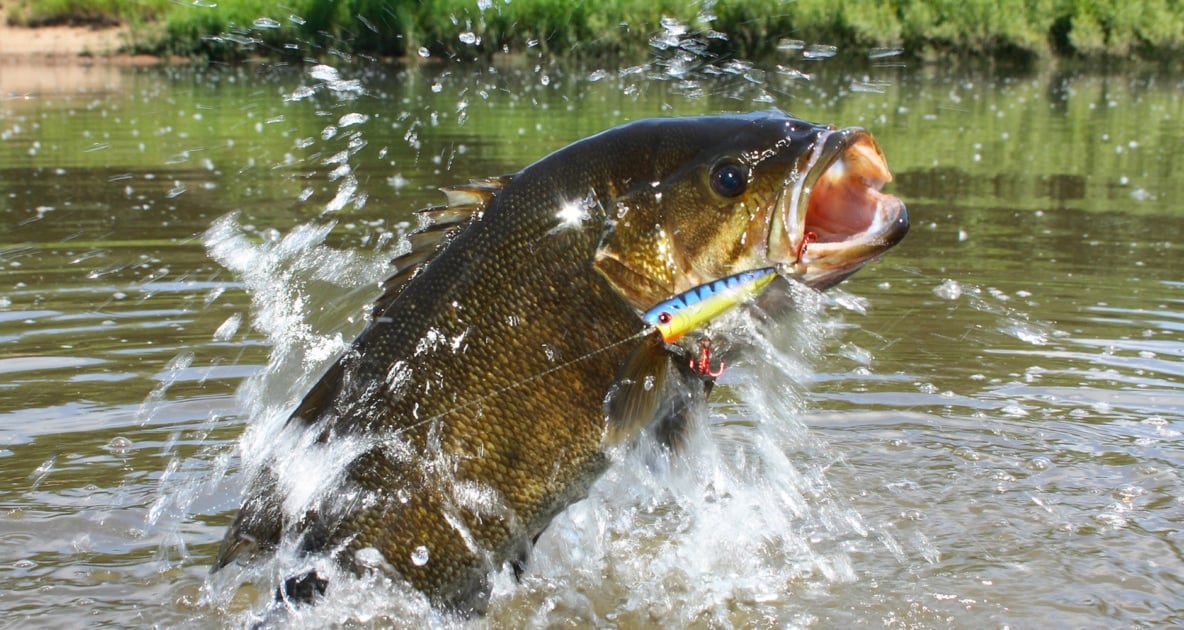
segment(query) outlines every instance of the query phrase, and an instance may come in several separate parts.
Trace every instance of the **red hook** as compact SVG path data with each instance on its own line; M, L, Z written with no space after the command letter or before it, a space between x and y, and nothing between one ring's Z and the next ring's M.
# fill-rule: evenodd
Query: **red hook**
M815 242L819 239L819 235L812 231L806 231L803 235L802 241L799 246L797 253L797 257L800 262L810 244Z
M709 376L713 378L717 378L723 374L725 369L725 362L721 360L717 369L713 370L710 366L710 341L705 338L700 340L701 351L698 358L692 357L689 362L690 368L697 374L701 376Z

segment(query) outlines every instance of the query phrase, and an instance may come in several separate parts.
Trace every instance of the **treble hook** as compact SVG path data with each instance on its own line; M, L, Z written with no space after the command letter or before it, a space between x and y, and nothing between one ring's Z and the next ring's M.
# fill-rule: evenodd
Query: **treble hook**
M698 358L692 357L689 362L691 370L700 376L706 377L717 378L723 374L725 369L725 362L721 360L718 367L713 370L710 366L710 342L707 338L700 339L700 353Z
M798 248L797 255L799 262L805 254L807 249L811 243L818 241L819 235L812 231L805 231L801 242Z

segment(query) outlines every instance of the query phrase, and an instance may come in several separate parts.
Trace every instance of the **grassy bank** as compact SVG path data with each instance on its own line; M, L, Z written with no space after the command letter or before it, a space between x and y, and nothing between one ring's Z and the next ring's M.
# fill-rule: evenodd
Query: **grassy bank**
M1172 59L1184 51L1184 2L1165 0L719 0L437 0L227 0L174 3L167 0L19 0L9 8L9 20L34 24L73 22L102 23L114 21L130 24L134 52L232 58L248 55L318 55L330 50L386 56L428 54L469 59L506 51L518 52L534 50L571 56L640 58L648 52L655 34L664 35L658 45L690 37L720 53L749 59L799 46L797 42L832 45L846 52L867 52L886 47L916 56L970 55L1007 59L1048 57Z

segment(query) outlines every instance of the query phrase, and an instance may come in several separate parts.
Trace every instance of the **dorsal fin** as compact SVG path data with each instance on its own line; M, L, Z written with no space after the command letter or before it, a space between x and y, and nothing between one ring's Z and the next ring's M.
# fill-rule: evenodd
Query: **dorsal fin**
M304 426L308 426L320 419L325 410L331 406L335 397L341 388L345 372L340 358L323 374L316 384L312 387L289 417L287 422L299 421Z
M402 290L408 280L414 276L441 251L451 239L479 218L499 191L514 177L508 176L472 180L468 183L442 188L448 199L448 204L423 209L416 212L421 219L421 226L407 237L411 248L391 261L396 271L384 281L382 293L372 306L372 317L382 315Z

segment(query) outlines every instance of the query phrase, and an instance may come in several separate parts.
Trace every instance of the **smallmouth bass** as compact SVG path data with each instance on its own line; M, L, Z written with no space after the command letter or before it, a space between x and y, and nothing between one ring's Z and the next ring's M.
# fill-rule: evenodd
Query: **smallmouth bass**
M373 307L369 325L296 407L284 428L311 449L347 446L348 461L341 470L305 472L311 476L334 475L333 491L300 497L278 478L278 465L265 466L250 484L212 570L292 542L308 554L325 554L354 571L382 571L424 593L434 605L472 614L484 610L490 572L524 559L531 544L557 513L581 498L608 465L607 449L658 423L677 429L689 395L704 396L712 381L685 356L694 351L666 342L659 332L640 336L646 312L670 298L738 273L772 267L780 276L824 290L897 244L909 228L904 203L880 190L891 178L879 147L865 130L811 124L773 110L748 114L642 120L616 127L558 150L513 175L446 188L447 205L422 211L429 224L409 237L410 250L394 260L395 269ZM280 596L306 600L328 586L313 573L286 580Z

